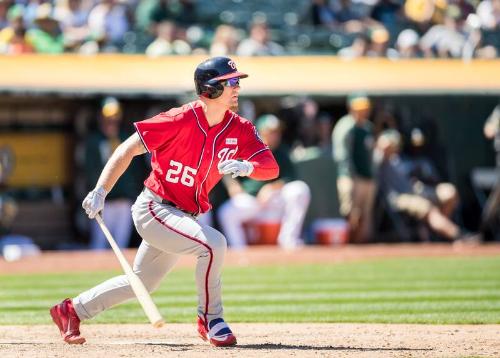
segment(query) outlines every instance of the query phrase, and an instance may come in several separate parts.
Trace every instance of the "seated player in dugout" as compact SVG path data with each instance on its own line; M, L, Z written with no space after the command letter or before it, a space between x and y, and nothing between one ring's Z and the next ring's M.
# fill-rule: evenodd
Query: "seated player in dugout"
M192 255L197 258L196 281L198 296L197 319L197 330L200 337L215 346L231 346L236 344L236 338L223 317L221 272L227 245L225 237L213 228L198 222L197 216L211 209L208 194L224 175L248 176L256 180L269 180L278 177L279 168L270 150L260 139L253 124L236 113L240 88L240 80L249 76L238 71L234 62L227 57L213 57L199 64L193 74L198 100L159 114L152 118L135 123L136 132L117 148L105 166L94 189L87 195L82 205L91 220L104 208L105 198L119 178L130 164L133 157L147 152L151 153L151 173L144 183L144 188L132 208L132 219L142 240L134 261L133 269L150 292L158 288L163 278L173 267L181 255ZM50 313L65 342L72 344L82 344L86 340L80 333L80 322L94 317L104 310L135 297L125 274L113 278L80 294L72 299L66 299L50 309Z
M427 187L426 190L422 190L423 183L412 181L405 168L400 156L401 137L398 131L391 129L381 133L376 142L374 158L377 183L382 197L387 202L391 209L402 213L427 224L430 229L442 237L451 241L472 242L477 241L478 237L464 231L450 219L459 201L457 190L451 183L440 183L433 187Z
M303 243L301 236L304 219L309 206L311 194L308 185L303 181L297 179L295 166L290 158L289 149L282 144L282 126L280 120L275 115L267 114L257 118L256 127L263 142L270 148L280 167L280 176L275 180L267 182L253 180L252 178L243 178L238 182L224 179L230 198L218 209L218 219L232 249L241 250L246 248L247 244L243 224L252 221L256 223L272 221L281 224L277 240L279 245L285 249L294 249L300 247Z

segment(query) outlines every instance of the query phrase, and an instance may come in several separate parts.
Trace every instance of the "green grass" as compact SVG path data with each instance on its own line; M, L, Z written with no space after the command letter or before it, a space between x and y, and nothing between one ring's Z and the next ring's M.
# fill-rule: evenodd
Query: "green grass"
M300 265L235 268L226 267L223 274L225 315L230 322L368 322L389 323L468 324L500 323L500 259L496 257L452 258L392 259L319 265ZM112 276L118 272L94 273L27 275L0 275L0 324L49 324L48 307L66 297L72 297ZM193 322L196 314L196 296L194 278L194 269L179 269L169 274L153 297L168 322ZM89 322L99 323L145 323L146 319L138 303L133 301L108 310Z

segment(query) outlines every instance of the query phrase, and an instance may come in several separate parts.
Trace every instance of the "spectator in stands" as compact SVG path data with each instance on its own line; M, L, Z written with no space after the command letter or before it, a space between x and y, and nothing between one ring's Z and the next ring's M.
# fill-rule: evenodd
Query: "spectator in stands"
M373 27L382 27L383 25L371 17L371 13L376 2L371 0L336 0L331 3L339 20L342 24L342 29L347 33L355 33L367 31Z
M126 33L131 28L128 10L124 3L122 3L117 0L102 0L90 11L88 19L88 24L92 37L96 39L101 52L120 52L124 43L124 38Z
M356 33L366 31L365 21L369 21L369 10L361 4L355 4L349 0L311 0L311 3L308 9L308 12L303 22L307 24L311 24L317 28L323 27L333 31L343 31L346 33Z
M155 4L151 9L150 18L151 24L153 27L152 31L154 34L154 27L165 21L170 21L174 20L175 16L171 9L171 5L172 1L170 0L157 0Z
M152 30L152 26L153 20L152 22L151 14L153 10L157 4L158 0L141 0L137 5L134 12L134 16L135 30L141 33L148 33L153 34Z
M463 48L462 57L464 61L468 61L473 58L492 59L497 58L497 49L491 44L484 43L483 34L481 28L481 23L479 17L475 14L470 14L467 18L464 28L466 36L466 40Z
M366 242L371 239L373 206L375 191L375 184L372 171L373 126L369 120L371 109L371 102L365 93L353 93L348 98L347 105L349 113L341 118L335 125L332 133L333 155L337 168L337 184L340 206L340 213L348 219L350 226L350 242Z
M88 18L90 10L90 7L84 4L82 0L62 0L58 2L54 12L54 16L60 23L62 29L66 47L74 50L78 50L79 46L90 38L90 30L88 26Z
M283 47L275 42L271 41L268 27L266 22L260 21L254 21L251 26L249 38L242 40L237 49L236 53L240 56L273 56L284 55L284 51Z
M282 223L278 237L278 242L281 247L288 249L294 249L302 244L301 235L303 222L310 200L310 190L306 183L297 179L294 165L289 156L289 151L281 143L281 122L275 115L266 114L257 119L256 126L262 141L270 148L280 167L280 175L276 180L265 182L258 182L254 180L245 178L240 183L235 181L225 182L231 198L221 206L218 212L219 221L229 243L233 249L244 249L247 244L243 227L244 223L250 221L256 222L268 219L275 219Z
M235 55L236 51L239 41L239 35L235 27L230 25L222 24L217 27L214 34L210 47L210 56L222 56Z
M191 46L185 41L177 37L177 27L173 22L165 21L156 26L157 36L153 42L146 48L146 54L151 57L155 57L169 55L187 55L191 53Z
M26 35L26 30L23 19L23 6L16 4L10 8L8 12L9 26L0 31L0 53L14 55L34 52L33 46L28 41Z
M99 120L99 130L89 135L85 144L85 172L87 183L89 187L95 183L110 156L120 143L126 140L128 135L122 131L120 127L123 117L123 112L121 104L116 98L109 97L104 100ZM134 174L131 170L127 170L109 194L102 215L104 221L117 243L119 247L124 248L128 247L132 228L132 220L130 214L132 202L132 198L135 194L136 188L136 182ZM91 231L90 248L97 250L109 248L107 241L96 221L92 219L91 226Z
M137 30L143 35L156 36L157 32L157 26L163 22L174 22L178 28L186 28L198 22L197 19L195 3L190 0L181 1L163 0L142 0L137 5L135 13L136 30Z
M30 29L37 26L35 22L38 12L38 7L44 4L47 4L52 5L52 1L48 0L29 0L24 4L24 18L25 24L28 29Z
M337 55L344 59L350 60L366 56L370 45L370 40L368 36L364 33L358 33L355 37L351 45L343 48L338 51Z
M28 30L26 35L29 43L33 45L35 52L40 53L59 54L65 51L64 41L59 22L54 17L54 7L49 3L41 3L36 9L35 23L38 28L32 28Z
M390 49L388 52L388 57L392 59L405 59L416 58L423 57L419 47L419 43L420 37L416 31L412 29L405 29L399 33L395 45L395 49Z
M402 5L402 1L398 0L381 0L376 2L370 17L382 24L390 33L394 33L403 21L401 11Z
M376 26L369 30L370 44L368 50L366 54L367 57L386 57L389 43L389 33L384 27L380 27Z
M5 54L10 55L16 55L32 53L34 52L33 46L27 41L26 34L26 29L22 27L16 28L5 49Z
M8 13L10 5L11 7L11 2L7 0L0 0L0 30L8 26L10 22L8 18Z
M153 26L157 25L164 21L174 21L178 26L187 27L197 22L195 3L191 0L180 0L176 1L168 0L158 0L150 13L150 18Z
M430 26L443 23L444 14L448 5L447 1L423 0L405 0L404 7L404 11L406 18L412 22L418 29L420 33L422 33L428 30Z
M424 190L415 190L415 184L406 171L400 156L401 138L398 131L391 129L383 132L377 140L375 155L377 181L382 200L385 200L391 210L407 215L417 220L424 222L435 232L445 238L452 241L460 239L470 239L474 237L464 232L449 218L450 212L449 208L458 202L458 195L454 185L447 183L440 183L434 187L428 187ZM447 208L445 213L441 208Z
M477 5L476 13L478 16L481 24L481 28L485 30L496 30L500 29L500 0L483 0Z
M309 16L313 26L319 26L334 30L339 28L339 22L336 15L334 9L330 5L328 0L311 0L311 4L309 8Z
M462 32L462 22L460 8L454 5L449 5L446 10L443 24L438 24L431 27L422 37L420 41L420 45L425 57L430 58L435 57L446 58L451 57L460 59L465 42L465 37Z
M474 14L476 10L476 6L482 1L477 2L469 0L452 0L448 2L458 7L460 10L463 19L466 19L470 14Z

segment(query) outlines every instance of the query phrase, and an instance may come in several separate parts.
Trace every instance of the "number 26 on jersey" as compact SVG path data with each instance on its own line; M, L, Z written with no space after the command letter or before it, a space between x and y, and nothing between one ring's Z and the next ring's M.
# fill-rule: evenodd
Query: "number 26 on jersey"
M194 186L194 177L197 173L197 169L192 168L188 166L184 166L182 163L172 160L170 162L170 167L166 174L166 181L173 183L177 183L179 182L184 185L190 187Z

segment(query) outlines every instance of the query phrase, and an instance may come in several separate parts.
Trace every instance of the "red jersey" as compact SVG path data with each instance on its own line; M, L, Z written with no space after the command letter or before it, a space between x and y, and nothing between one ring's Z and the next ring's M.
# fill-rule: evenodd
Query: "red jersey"
M183 210L197 214L207 212L211 207L208 197L209 192L222 178L217 169L219 162L231 159L249 160L255 167L250 177L259 180L266 180L276 178L279 172L278 166L268 147L262 142L253 124L232 111L226 111L223 121L210 128L200 101L195 101L159 114L152 118L134 123L136 129L147 150L152 154L151 159L152 172L144 182L145 186L163 198L170 201Z

